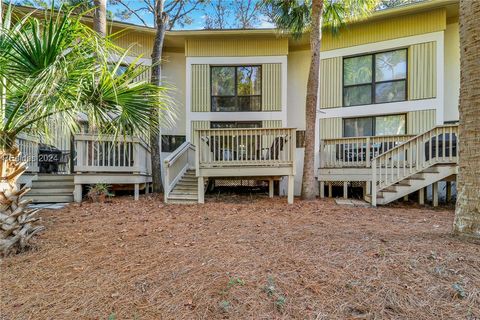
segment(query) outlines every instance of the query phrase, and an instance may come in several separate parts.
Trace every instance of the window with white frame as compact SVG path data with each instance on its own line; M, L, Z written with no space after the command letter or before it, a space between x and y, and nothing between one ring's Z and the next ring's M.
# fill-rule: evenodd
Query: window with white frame
M343 119L343 136L346 137L379 136L386 135L401 135L406 133L406 114L400 114L398 115L387 115L367 117L347 118Z

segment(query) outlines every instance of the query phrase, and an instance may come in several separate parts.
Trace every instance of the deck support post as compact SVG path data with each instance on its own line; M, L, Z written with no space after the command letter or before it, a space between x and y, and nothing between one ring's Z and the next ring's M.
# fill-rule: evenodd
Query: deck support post
M145 185L145 194L149 194L149 187L150 187L148 182L146 182Z
M325 198L325 183L324 181L320 181L320 197L321 199Z
M438 206L438 182L436 182L432 184L432 196L433 206L436 207Z
M204 197L205 191L204 178L203 176L199 176L198 179L198 203L200 204L204 204Z
M451 202L452 196L452 182L448 181L446 183L446 202L449 203Z
M333 197L332 186L332 182L328 182L328 197L331 198Z
M366 193L365 191L366 195L371 195L371 181L366 181L365 183L366 185L365 184Z
M425 190L426 189L422 188L418 191L419 203L420 205L424 205L425 203Z
M288 204L293 204L294 200L294 177L293 175L289 175L288 178Z
M134 199L135 201L139 200L139 184L137 183L135 184L134 185Z
M272 198L273 198L274 194L274 181L271 177L269 180L269 197Z
M74 189L74 201L78 203L80 203L82 200L82 185L80 184L75 184Z
M348 199L348 183L349 182L345 181L343 183L343 197L344 199Z

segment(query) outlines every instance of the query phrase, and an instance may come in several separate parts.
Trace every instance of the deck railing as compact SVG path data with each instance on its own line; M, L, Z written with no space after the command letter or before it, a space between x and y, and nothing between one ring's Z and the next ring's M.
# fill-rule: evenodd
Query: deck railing
M165 174L164 183L164 192L165 202L167 202L169 193L171 192L177 183L188 169L193 169L195 166L195 146L189 142L185 142L164 160L164 176Z
M110 172L120 172L144 174L151 174L151 157L149 149L146 143L139 138L127 136L125 137L118 137L89 134L78 134L74 136L75 154L76 154L74 166L74 171L81 173Z
M27 168L27 172L37 173L39 170L38 157L39 141L37 138L29 136L24 134L17 135L16 143L20 151L20 161L26 162Z
M320 140L320 168L343 168L347 167L370 168L371 164L371 159L411 139L415 135L390 135L386 136L355 137L328 139Z
M242 167L248 166L257 167L280 167L293 166L295 161L296 135L296 129L288 128L252 128L250 129L201 129L195 131L197 149L196 156L196 163L197 169L203 168Z
M377 191L390 186L430 167L435 164L442 163L456 163L458 160L458 125L446 125L442 126L438 126L428 131L410 139L404 143L372 159L372 195L376 195ZM376 196L372 196L372 205L375 205L376 200Z

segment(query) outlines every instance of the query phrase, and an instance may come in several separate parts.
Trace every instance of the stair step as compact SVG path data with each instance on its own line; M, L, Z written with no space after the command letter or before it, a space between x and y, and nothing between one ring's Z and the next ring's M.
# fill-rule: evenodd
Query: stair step
M198 202L198 200L185 200L169 199L168 202L168 204L172 204L179 205L177 204L184 205L190 205L197 204Z
M168 199L169 200L193 200L198 201L198 197L197 195L181 194L169 194Z
M73 184L74 178L74 176L72 175L65 175L47 174L39 174L36 181L71 181Z
M33 200L33 203L64 203L73 202L73 194L65 194L63 195L47 195L35 196L25 195L23 198L26 200Z
M425 180L425 179L422 174L415 174L411 176L406 179L407 180Z
M39 188L31 189L31 191L27 194L31 196L34 195L42 195L40 196L47 195L67 194L73 194L74 189L73 187L71 188Z
M192 187L197 187L198 185L198 183L197 182L193 182L183 181L183 180L179 182L175 185L177 186Z
M56 181L50 180L44 181L40 181L36 180L38 181L32 181L32 189L43 188L49 188L47 189L54 188L72 188L73 190L74 186L73 181L72 182L66 181Z
M402 182L397 183L393 186L411 187L411 184L407 182L402 181Z
M424 173L439 173L439 172L435 167L431 167L426 169L425 169L421 172Z

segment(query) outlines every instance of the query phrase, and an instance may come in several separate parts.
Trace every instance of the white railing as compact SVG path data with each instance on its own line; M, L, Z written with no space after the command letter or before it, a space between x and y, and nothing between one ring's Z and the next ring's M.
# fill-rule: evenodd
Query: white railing
M165 203L168 199L168 196L175 186L185 173L189 169L193 169L195 165L195 146L189 142L185 142L179 147L170 155L164 160L164 176L164 191Z
M402 144L372 159L372 205L376 206L376 195L378 191L393 185L436 164L443 163L457 163L458 159L458 125L446 125L442 126L438 126L424 133L414 137Z
M353 137L344 138L326 139L320 141L320 168L334 168L357 167L369 168L371 165L371 159L411 139L414 135L392 135L390 136Z
M150 151L146 143L139 138L127 136L125 137L118 137L90 134L78 134L74 136L74 141L76 157L75 158L74 171L79 173L108 172L125 172L141 174L151 174L151 156Z
M296 129L288 128L253 128L251 129L204 129L196 130L195 134L196 138L197 154L196 165L197 169L202 168L229 167L256 166L268 166L273 167L294 166L296 145Z
M20 161L26 162L27 168L26 172L31 172L35 173L39 172L38 155L39 146L39 142L36 138L23 134L19 134L16 139L16 144L20 151Z

